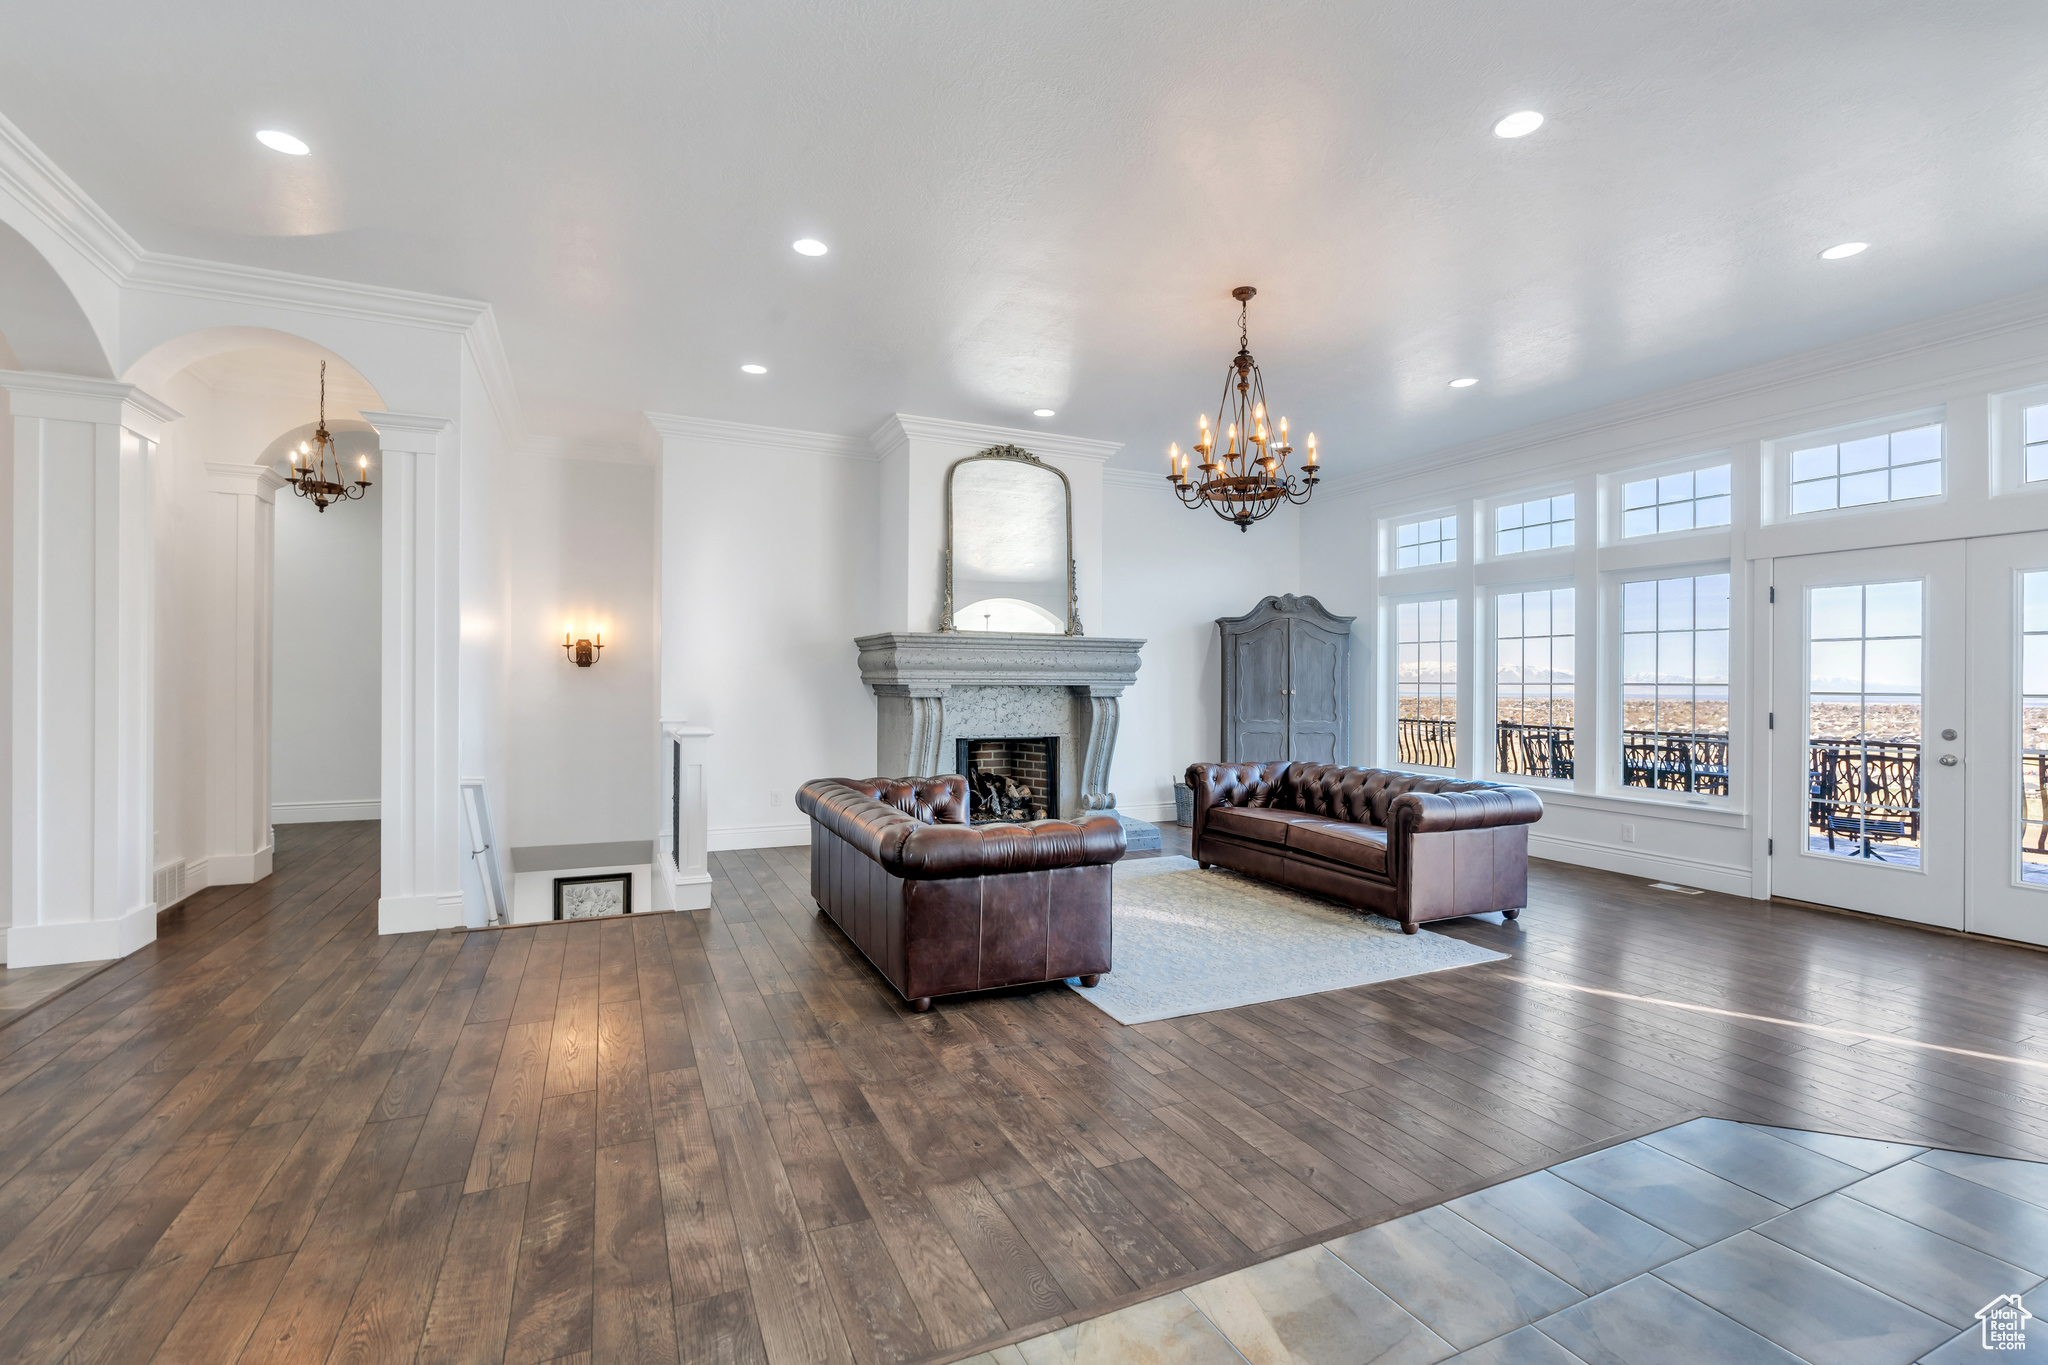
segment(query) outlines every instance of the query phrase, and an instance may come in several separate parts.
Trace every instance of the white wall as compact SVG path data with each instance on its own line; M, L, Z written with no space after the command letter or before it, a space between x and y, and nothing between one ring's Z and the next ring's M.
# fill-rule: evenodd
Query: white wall
M548 455L544 447L524 454L512 507L511 589L507 636L510 718L509 810L498 818L508 847L626 841L651 838L655 821L658 646L655 622L657 470L634 450L617 453L612 460ZM601 627L604 648L592 668L575 667L562 650L563 629L571 622Z
M864 442L803 433L661 420L661 719L708 726L709 837L713 850L803 843L809 831L792 798L797 787L816 776L870 776L876 756L875 699L859 679L854 637L880 628L877 463Z
M1246 614L1265 596L1300 591L1300 514L1286 507L1244 532L1205 509L1188 510L1169 491L1165 478L1113 470L1105 479L1104 608L1098 634L1146 639L1137 684L1124 694L1112 782L1120 810L1140 819L1172 822L1174 815L1172 785L1192 762L1218 760L1221 740L1221 653L1216 618ZM1356 594L1340 592L1323 604L1340 615L1357 611ZM1370 638L1354 638L1353 671L1366 665Z
M518 469L515 434L505 414L493 403L474 350L466 344L462 353L460 413L457 426L459 497L458 566L460 604L458 769L461 778L482 777L495 827L502 831L511 806L509 743L509 639L511 607L511 500ZM487 921L481 881L470 855L466 826L460 831L460 870L465 922L474 927ZM502 883L509 880L509 845L501 835L496 851Z
M272 802L274 823L377 818L380 791L382 486L373 472L373 486L362 500L332 505L325 512L286 489L276 498L272 742Z
M1996 395L2048 381L2048 296L2032 295L1935 319L1407 462L1411 473L1324 489L1304 515L1302 588L1339 611L1362 613L1358 629L1384 631L1388 603L1403 595L1458 596L1462 604L1461 708L1468 726L1493 710L1473 621L1491 589L1517 582L1570 582L1578 589L1578 765L1573 782L1530 782L1543 791L1547 814L1532 834L1532 852L1547 857L1758 897L1770 895L1763 774L1769 746L1761 721L1770 706L1765 588L1776 557L2048 528L2048 485L2014 489L1997 485ZM1732 576L1731 796L1695 807L1681 795L1618 788L1618 728L1611 693L1615 652L1594 628L1621 579L1679 566L1728 566ZM1771 511L1776 441L1841 425L1936 409L1945 424L1947 491L1941 498L1791 520ZM1737 496L1731 529L1628 541L1602 534L1601 508L1616 474L1709 454L1733 464ZM1472 549L1490 498L1553 487L1574 489L1580 510L1578 543L1570 553L1490 559ZM1384 540L1394 524L1449 507L1460 513L1461 563L1437 569L1383 572ZM1355 672L1353 762L1395 764L1385 662ZM1478 727L1461 747L1461 773L1480 777L1491 734ZM1634 827L1635 843L1623 842L1623 824Z

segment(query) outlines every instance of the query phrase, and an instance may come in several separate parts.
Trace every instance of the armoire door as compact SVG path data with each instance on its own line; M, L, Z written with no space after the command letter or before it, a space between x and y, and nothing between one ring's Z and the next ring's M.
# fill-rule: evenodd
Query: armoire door
M1226 757L1236 762L1269 762L1287 758L1288 722L1289 620L1275 618L1233 638L1236 689L1228 721L1231 731Z
M1345 762L1344 706L1346 638L1303 618L1291 621L1287 692L1289 732L1286 756L1293 760L1329 764Z

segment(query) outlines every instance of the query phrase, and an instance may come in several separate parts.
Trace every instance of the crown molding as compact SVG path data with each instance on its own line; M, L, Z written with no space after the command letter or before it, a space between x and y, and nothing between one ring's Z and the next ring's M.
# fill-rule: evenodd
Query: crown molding
M799 430L649 412L642 414L651 430L664 442L671 439L872 461L878 457L869 444L856 438Z
M1435 480L1446 473L1555 444L1588 439L1746 399L1766 398L1828 379L1846 377L1946 347L1962 346L2048 325L2048 289L2029 291L1680 385L1414 457L1398 472L1363 473L1325 481L1333 498L1389 491L1411 480ZM1719 440L1725 429L1753 427L1759 421L1790 421L1840 405L1838 399L1820 403L1792 403L1766 414L1723 423L1696 435L1699 440ZM2010 361L1990 364L1970 360L1915 384L1923 387L2010 368ZM1592 460L1610 460L1611 451L1565 462L1573 468Z
M1129 469L1112 469L1106 468L1101 475L1105 484L1137 488L1156 489L1158 483L1166 478L1165 474L1151 474Z
M1046 432L894 412L871 434L869 443L878 454L909 440L926 440L953 444L978 450L997 445L1015 445L1038 455L1105 463L1123 449L1123 444Z
M127 287L143 291L288 308L459 333L468 331L491 312L487 303L414 291L336 280L251 266L201 260L143 251L120 281Z
M484 303L472 324L463 331L463 342L478 371L485 396L509 442L515 446L531 437L516 381L503 347L493 308Z
M143 248L13 123L0 114L0 186L4 186L38 218L116 284L125 283L145 253Z

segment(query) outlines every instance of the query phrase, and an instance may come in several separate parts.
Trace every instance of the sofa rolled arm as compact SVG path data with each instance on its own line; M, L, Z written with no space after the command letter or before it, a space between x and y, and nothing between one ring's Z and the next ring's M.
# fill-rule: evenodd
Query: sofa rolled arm
M1392 836L1530 824L1540 821L1544 810L1539 796L1531 789L1513 786L1497 786L1476 790L1404 793L1394 798L1388 807L1388 822Z
M799 788L796 801L799 811L877 863L895 858L902 842L923 824L915 817L869 795L860 785L837 779L817 779Z

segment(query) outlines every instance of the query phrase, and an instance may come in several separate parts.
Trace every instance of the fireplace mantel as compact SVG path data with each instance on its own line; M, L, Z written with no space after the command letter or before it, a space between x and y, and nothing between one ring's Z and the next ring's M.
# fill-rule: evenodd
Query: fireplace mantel
M939 633L888 632L857 638L861 674L878 698L878 774L929 776L945 770L954 740L1058 735L1071 761L1062 765L1060 804L1063 811L1115 810L1109 779L1118 725L1120 693L1135 682L1144 640L966 631ZM1158 847L1157 829L1121 815L1133 848Z

